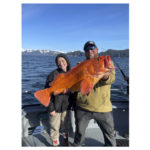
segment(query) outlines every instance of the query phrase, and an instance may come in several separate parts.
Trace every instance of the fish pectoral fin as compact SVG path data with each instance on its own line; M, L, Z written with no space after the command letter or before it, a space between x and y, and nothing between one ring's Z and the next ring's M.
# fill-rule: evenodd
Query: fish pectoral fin
M78 82L71 87L70 90L72 93L75 92L79 91L80 89L80 87L81 81Z
M34 95L40 103L46 107L49 105L50 101L51 93L47 91L49 90L47 89L42 89L44 90L40 90L34 93Z
M87 79L86 79L82 81L80 85L80 90L82 95L89 94L92 90L94 86L93 82L91 81L93 80Z

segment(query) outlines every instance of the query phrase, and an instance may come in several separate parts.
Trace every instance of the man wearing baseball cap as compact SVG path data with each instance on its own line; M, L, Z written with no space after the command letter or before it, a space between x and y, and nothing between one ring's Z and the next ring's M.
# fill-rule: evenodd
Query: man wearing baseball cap
M74 142L74 146L81 146L84 142L85 131L87 127L90 120L93 119L95 120L102 131L104 138L104 145L107 146L116 146L116 142L114 133L114 124L112 112L112 105L110 99L110 93L111 85L115 80L115 71L111 71L113 72L109 72L105 73L104 77L98 82L90 93L89 95L82 95L79 91L77 94L76 99L75 118L76 129L75 134ZM84 48L86 59L89 59L98 57L98 49L94 41L89 41L85 43Z

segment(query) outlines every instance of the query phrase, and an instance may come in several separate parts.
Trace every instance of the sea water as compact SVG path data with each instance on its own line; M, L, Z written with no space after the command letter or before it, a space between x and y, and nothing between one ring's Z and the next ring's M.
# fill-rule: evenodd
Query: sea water
M48 75L51 71L57 68L56 64L55 63L55 56L35 55L22 55L22 105L37 104L39 103L34 96L34 92L38 90L43 89ZM122 75L116 65L116 79L114 83L112 84L111 89L111 100L120 101L124 101L129 100L129 97L126 90L127 82L125 81L124 80ZM118 63L120 67L127 76L129 76L129 58L125 57L121 58L111 58L113 59ZM78 62L81 62L85 60L85 57L76 57L71 56L67 57L69 58L71 65L71 67L75 66Z

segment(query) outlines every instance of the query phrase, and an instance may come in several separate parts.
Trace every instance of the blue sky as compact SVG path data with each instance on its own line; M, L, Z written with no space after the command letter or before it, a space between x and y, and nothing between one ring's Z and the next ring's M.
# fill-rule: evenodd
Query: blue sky
M90 40L95 41L99 49L115 49L120 50L124 49L129 48L129 4L22 4L22 48L27 49L42 49L59 50L67 52L74 50L83 50L83 46L85 42Z

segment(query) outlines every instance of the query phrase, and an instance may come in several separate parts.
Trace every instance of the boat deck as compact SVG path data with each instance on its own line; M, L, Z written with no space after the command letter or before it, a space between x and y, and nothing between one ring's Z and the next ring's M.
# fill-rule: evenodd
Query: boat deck
M45 110L42 106L38 106L34 107L30 106L32 107L24 107L22 116L22 146L29 147L47 147L52 146L52 141L50 140L49 133L49 129L48 118L47 114ZM129 122L128 109L128 104L126 103L120 105L119 103L115 103L115 105L113 105L113 112L115 125L116 135L117 146L129 146L129 130L128 126ZM89 124L86 130L85 137L84 145L82 146L88 146L86 147L93 146L104 146L104 139L100 129L95 121L92 119ZM70 129L69 136L69 140L70 146L74 146L72 144L74 140L75 125L74 122L74 113L72 110L71 112ZM60 146L63 146L63 139L60 131Z
M43 133L35 135L30 135L26 137L22 138L22 146L37 147L48 147L52 146L52 141L51 141L48 133L44 132ZM85 137L85 141L83 146L89 147L90 146L96 146L96 147L100 146L104 146L104 140L100 130L96 128L91 128L93 129L88 129L86 132ZM116 136L117 146L129 146L129 141L128 139L118 135ZM72 146L73 141L74 137L74 134L71 133L69 137L69 142L70 144L68 145ZM61 133L60 136L60 146L63 146L63 139Z

